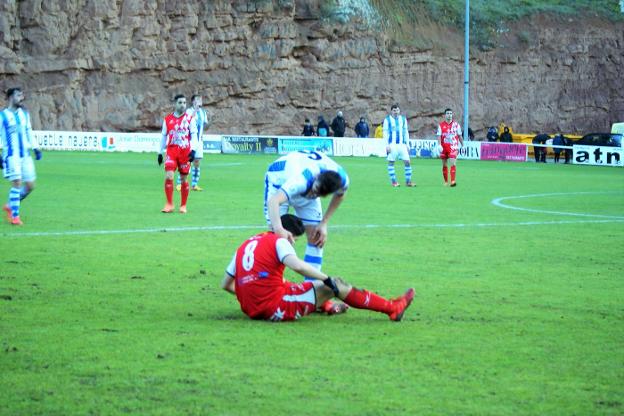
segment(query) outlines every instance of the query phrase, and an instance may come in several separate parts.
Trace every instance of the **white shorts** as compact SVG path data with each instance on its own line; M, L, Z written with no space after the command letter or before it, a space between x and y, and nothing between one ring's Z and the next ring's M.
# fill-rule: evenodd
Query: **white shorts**
M19 180L26 182L34 182L36 178L34 163L32 157L26 156L21 158L17 156L11 156L4 159L4 165L3 174L6 179L10 181Z
M296 215L301 219L304 225L318 225L322 219L322 207L320 198L309 199L301 196L296 196L280 206L280 216L288 213L289 207L293 207ZM278 192L283 192L266 181L265 186L264 211L266 222L270 226L271 224L268 211L267 203L270 198Z
M200 144L199 148L195 150L195 159L202 159L203 157L203 140L200 140Z
M408 161L410 160L408 146L405 144L389 144L390 150L387 156L387 160L393 162L397 160Z

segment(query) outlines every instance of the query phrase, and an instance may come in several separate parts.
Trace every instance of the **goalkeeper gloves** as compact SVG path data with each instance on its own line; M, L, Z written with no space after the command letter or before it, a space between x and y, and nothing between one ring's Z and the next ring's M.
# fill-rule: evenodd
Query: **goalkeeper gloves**
M195 159L195 150L191 150L191 152L189 154L188 158L189 162L193 162Z
M323 281L324 284L331 289L336 297L340 296L339 295L339 291L334 280L330 277L328 275L328 278L324 280Z
M163 157L162 154L158 154L157 159L158 164L159 166L162 165L163 161Z
M38 161L42 159L42 154L41 150L37 149L33 149L33 150L35 154L35 159Z

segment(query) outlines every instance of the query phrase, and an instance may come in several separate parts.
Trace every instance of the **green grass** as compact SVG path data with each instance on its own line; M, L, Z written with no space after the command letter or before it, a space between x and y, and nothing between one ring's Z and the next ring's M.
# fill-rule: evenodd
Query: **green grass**
M38 188L22 205L23 228L0 224L0 415L135 414L177 414L262 415L335 413L352 415L477 414L622 414L624 410L624 291L622 249L624 242L624 183L621 168L459 161L457 188L442 188L439 160L414 160L415 189L389 187L382 158L337 158L350 175L353 184L344 203L333 218L324 263L324 270L385 296L396 296L412 285L418 294L402 323L392 323L383 315L355 309L339 317L309 316L296 323L276 324L250 321L241 314L235 298L218 288L225 267L241 240L264 229L262 213L262 178L271 156L208 155L203 164L202 184L207 191L191 194L188 215L161 215L163 175L153 155L48 152L38 165ZM535 211L508 210L491 204L493 198L550 193L559 195L503 200L505 204ZM205 227L246 225L250 227L173 231L175 227ZM550 211L620 217L616 219L540 213ZM62 234L112 230L110 234ZM8 194L4 181L0 195Z

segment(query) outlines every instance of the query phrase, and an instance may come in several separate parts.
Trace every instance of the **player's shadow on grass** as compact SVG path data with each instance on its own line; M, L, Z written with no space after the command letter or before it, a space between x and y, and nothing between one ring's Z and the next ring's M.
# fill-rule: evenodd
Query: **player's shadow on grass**
M229 313L224 313L216 315L210 315L209 314L208 319L212 320L221 321L250 321L250 319L245 315L240 312L231 312Z

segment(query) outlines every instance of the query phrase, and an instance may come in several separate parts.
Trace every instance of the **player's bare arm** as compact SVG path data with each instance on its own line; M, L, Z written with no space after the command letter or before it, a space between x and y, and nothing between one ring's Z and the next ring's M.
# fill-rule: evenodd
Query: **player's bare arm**
M324 280L328 278L328 276L310 265L297 257L296 255L286 255L282 261L284 265L285 265L290 269L305 277L308 277L320 280Z
M223 289L232 294L235 294L235 289L234 278L231 276L226 272L225 271L224 276L221 285L222 289Z
M294 244L294 238L292 234L287 230L283 227L280 216L280 205L286 203L288 199L287 195L283 192L278 192L268 200L267 205L270 220L273 232L281 237L285 238L292 244Z

